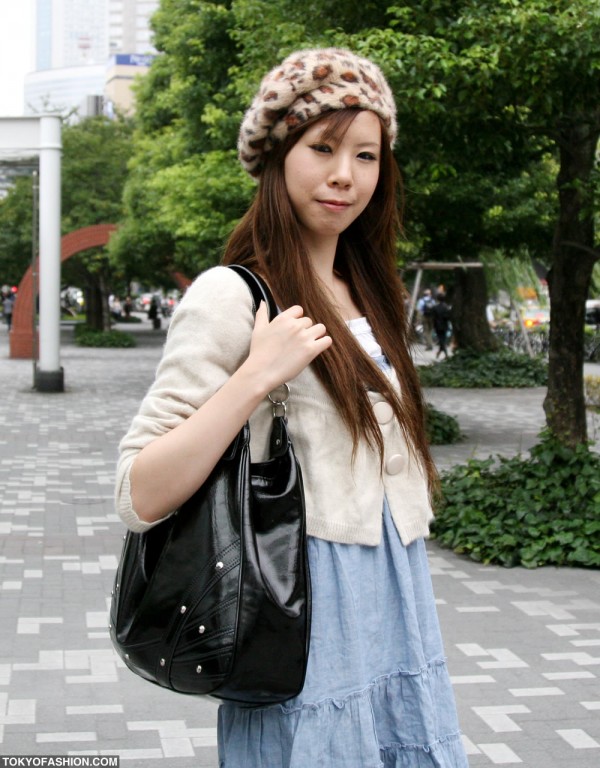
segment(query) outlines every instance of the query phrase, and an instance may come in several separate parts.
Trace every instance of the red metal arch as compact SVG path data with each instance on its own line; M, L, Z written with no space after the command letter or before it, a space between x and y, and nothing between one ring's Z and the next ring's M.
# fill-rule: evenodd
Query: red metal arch
M10 334L10 358L27 358L31 359L34 355L33 342L34 337L33 330L33 277L32 268L29 266L20 283L13 312L13 319L12 330ZM115 224L98 224L73 231L63 236L61 240L61 262L65 261L74 255L91 248L106 245L116 228Z

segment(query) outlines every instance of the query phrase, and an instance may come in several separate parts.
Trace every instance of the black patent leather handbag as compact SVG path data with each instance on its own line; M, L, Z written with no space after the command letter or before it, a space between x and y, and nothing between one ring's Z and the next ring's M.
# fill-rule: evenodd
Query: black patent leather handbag
M251 463L249 424L245 425L203 485L174 515L144 533L127 532L115 580L110 611L110 635L115 648L129 669L152 683L186 694L207 694L253 707L277 703L297 695L303 687L309 648L311 605L310 575L307 558L305 510L301 471L288 433L284 402L273 399L273 421L268 461ZM251 289L255 310L262 298L267 301L272 318L277 311L267 285L245 267L232 266L246 281Z

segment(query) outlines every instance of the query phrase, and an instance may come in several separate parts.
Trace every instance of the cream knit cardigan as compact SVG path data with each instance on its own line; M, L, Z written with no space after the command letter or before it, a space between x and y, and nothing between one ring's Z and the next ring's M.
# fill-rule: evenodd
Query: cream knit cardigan
M393 519L404 545L427 534L432 516L425 479L419 463L411 457L396 419L390 417L390 407L379 394L369 393L384 439L384 469L381 473L379 456L362 440L352 463L352 441L332 402L310 366L289 383L291 392L287 413L290 432L303 473L308 535L336 542L351 544L377 545L381 538L383 500L387 497ZM132 506L129 477L132 462L143 447L190 416L219 389L246 359L254 321L251 296L245 283L234 271L224 267L216 267L201 274L189 288L172 318L162 358L152 384L120 445L116 482L116 504L119 515L131 530L143 531L152 526L140 520ZM265 399L250 418L252 460L257 462L266 459L272 415L272 405Z

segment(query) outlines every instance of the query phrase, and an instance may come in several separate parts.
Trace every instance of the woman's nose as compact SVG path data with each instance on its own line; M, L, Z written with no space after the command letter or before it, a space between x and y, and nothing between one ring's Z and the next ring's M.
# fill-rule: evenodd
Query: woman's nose
M329 183L333 186L337 186L346 187L352 184L352 171L350 158L339 155L334 159L333 167L330 170Z

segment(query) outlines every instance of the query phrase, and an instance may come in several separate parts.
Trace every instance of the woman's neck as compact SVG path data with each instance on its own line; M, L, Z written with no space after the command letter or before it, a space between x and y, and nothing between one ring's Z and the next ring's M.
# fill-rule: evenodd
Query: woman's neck
M349 287L345 280L334 270L335 248L330 251L323 249L316 253L309 251L309 255L315 272L326 293L330 298L331 302L345 321L361 317L363 313L353 301Z
M334 264L336 255L338 239L337 237L325 239L321 238L316 242L310 242L305 239L305 245L314 271L320 280L328 287L332 285L334 274Z

